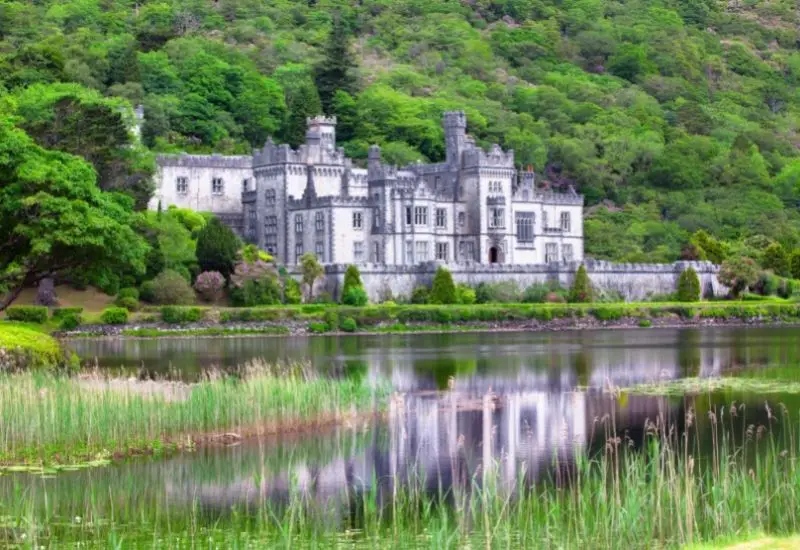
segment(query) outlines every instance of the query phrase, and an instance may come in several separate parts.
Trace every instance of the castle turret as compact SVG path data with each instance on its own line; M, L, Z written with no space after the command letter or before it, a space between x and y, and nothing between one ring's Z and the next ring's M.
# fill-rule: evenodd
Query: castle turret
M311 118L307 118L306 144L310 146L317 145L324 149L335 149L336 140L335 131L337 121L336 117L326 117L321 115Z
M444 112L443 124L445 132L445 139L447 163L453 166L460 164L461 153L464 149L466 141L466 114L462 111Z

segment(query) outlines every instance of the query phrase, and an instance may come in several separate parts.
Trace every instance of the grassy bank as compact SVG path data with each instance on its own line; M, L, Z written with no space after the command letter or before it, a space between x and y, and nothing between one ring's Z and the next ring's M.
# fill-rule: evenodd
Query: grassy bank
M50 507L35 509L26 491L13 492L14 498L0 502L0 517L5 512L11 540L47 545L51 543L82 543L84 547L101 547L124 541L126 547L181 546L245 547L250 546L384 548L571 548L718 547L766 534L777 538L800 530L798 444L789 424L780 437L759 429L759 435L734 444L720 424L712 422L713 450L702 458L695 446L695 430L675 435L668 427L648 424L641 448L630 446L624 435L615 435L611 420L607 437L594 457L586 459L583 448L557 462L531 486L525 484L525 466L508 485L502 463L468 471L451 485L425 484L425 477L414 462L401 472L396 487L379 489L374 481L361 493L354 491L337 499L317 499L297 488L286 502L262 493L254 500L209 514L201 505L155 506L139 499L131 500L127 509L119 508L117 493L99 491L74 520L53 514ZM236 478L237 488L260 487L262 479ZM211 479L207 486L219 488L219 480ZM784 413L775 422L790 422ZM136 491L134 478L129 491Z
M279 365L253 364L241 371L237 377L218 375L198 384L109 380L95 374L69 378L45 373L23 373L0 376L0 464L65 463L132 454L155 452L166 448L187 447L221 432L227 433L233 438L290 430L300 430L323 424L336 422L352 414L371 411L375 391L357 382L349 379L333 380L317 377L306 365Z
M42 328L36 325L27 325L18 323L0 322L0 372L28 368L46 368L58 366L64 364L67 359L57 340L44 332Z

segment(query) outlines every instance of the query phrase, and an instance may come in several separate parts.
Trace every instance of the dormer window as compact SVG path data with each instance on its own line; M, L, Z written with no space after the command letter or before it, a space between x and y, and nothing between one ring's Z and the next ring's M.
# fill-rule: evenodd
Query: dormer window
M224 188L224 184L222 178L214 177L216 178L212 178L212 182L211 189L213 195L219 195L223 194Z

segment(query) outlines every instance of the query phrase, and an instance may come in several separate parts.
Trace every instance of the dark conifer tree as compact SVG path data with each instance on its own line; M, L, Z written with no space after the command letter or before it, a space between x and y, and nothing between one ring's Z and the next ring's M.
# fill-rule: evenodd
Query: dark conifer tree
M338 89L352 94L355 90L355 76L352 72L356 65L354 57L350 49L350 39L348 30L338 13L334 19L333 26L325 50L325 56L321 63L316 67L315 74L316 87L319 93L323 109L326 114L331 113L335 94Z

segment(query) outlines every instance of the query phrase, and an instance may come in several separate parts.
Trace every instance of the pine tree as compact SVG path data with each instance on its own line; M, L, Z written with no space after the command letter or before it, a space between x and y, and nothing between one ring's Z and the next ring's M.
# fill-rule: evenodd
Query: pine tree
M430 301L435 304L452 304L456 303L456 288L450 271L445 268L440 266L437 270L434 278L430 295Z
M307 77L298 83L291 89L286 89L285 93L288 115L283 130L283 140L291 146L296 147L304 143L307 129L307 118L319 115L322 111L319 94L312 80Z
M325 113L330 113L336 91L340 90L350 93L355 92L355 79L353 71L356 65L354 58L350 50L348 31L339 14L334 17L333 26L325 50L325 57L315 70L315 81Z
M366 293L363 288L363 285L358 268L354 265L349 265L345 273L344 282L341 296L342 302L351 305L364 305L366 302Z
M700 300L700 283L699 278L696 272L693 268L689 267L681 273L678 283L677 293L678 301L683 302L695 302Z
M575 303L588 303L593 301L593 291L590 279L589 278L585 266L582 264L577 271L570 292L569 301Z
M218 218L212 217L199 233L196 248L196 255L201 271L218 271L228 279L233 271L239 246L239 239L228 226L224 225Z

